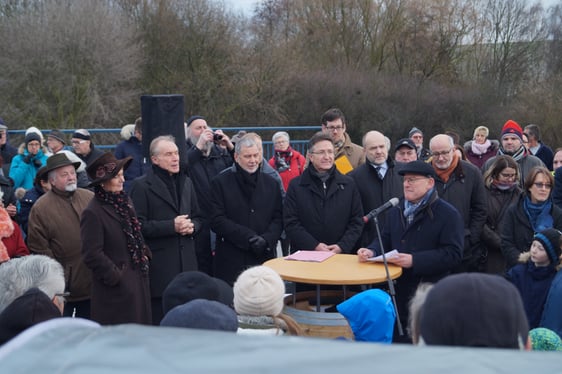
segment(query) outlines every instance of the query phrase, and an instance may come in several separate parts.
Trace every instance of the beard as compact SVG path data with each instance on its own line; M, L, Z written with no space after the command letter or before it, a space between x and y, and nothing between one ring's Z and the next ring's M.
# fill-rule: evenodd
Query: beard
M206 142L203 150L202 151L203 154L207 156L209 155L213 147L214 143L212 142ZM197 144L200 138L200 136L194 136L190 135L189 138L192 144L195 145Z
M75 183L71 183L73 184L69 184L65 186L65 191L68 192L72 192L76 191L77 187L77 184Z

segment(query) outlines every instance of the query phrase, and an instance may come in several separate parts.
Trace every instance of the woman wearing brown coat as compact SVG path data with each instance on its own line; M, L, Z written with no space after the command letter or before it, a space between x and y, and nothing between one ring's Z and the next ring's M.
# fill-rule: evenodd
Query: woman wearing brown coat
M92 271L91 312L91 319L105 325L128 323L152 324L148 269L150 252L143 239L139 222L130 199L123 189L124 179L123 172L131 163L131 157L118 160L110 153L105 153L86 168L96 195L82 214L81 223L82 254L84 262Z

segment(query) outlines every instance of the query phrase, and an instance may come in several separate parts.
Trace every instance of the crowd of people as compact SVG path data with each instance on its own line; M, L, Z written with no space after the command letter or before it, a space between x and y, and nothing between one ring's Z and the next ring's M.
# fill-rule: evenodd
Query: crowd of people
M0 336L9 336L44 319L64 316L90 319L102 325L130 323L216 329L246 334L303 335L298 323L283 313L284 282L273 270L261 265L268 260L295 250L325 251L356 255L361 262L395 248L399 253L387 261L404 269L396 284L396 307L382 289L364 291L337 306L348 319L357 339L405 343L486 346L523 349L533 347L540 337L562 335L562 278L560 267L562 227L562 180L562 149L553 150L542 142L539 126L531 124L523 128L511 119L502 126L499 139L491 139L488 127L476 126L472 139L462 145L455 133L434 134L425 147L423 131L415 126L392 146L391 140L378 130L367 131L360 146L351 142L344 113L335 107L321 115L322 130L309 139L305 156L292 148L289 134L283 130L272 135L273 157L265 160L261 136L255 133L239 133L231 138L220 130L213 131L203 116L192 116L185 121L185 140L166 135L142 140L142 119L122 129L123 140L112 153L97 149L88 130L76 129L69 142L59 129L44 134L36 128L29 128L19 150L8 144L6 124L0 119L0 148L2 155L0 225L0 284L12 289L0 292ZM458 327L468 305L487 322L500 309L506 320L486 333L474 326ZM376 330L382 318L356 308L370 303L390 308L384 330ZM395 197L399 203L377 215L376 223L363 217ZM10 325L14 312L33 318ZM408 328L406 334L397 333L393 320ZM149 155L142 155L142 141L150 141ZM32 311L35 307L44 312L38 320ZM28 258L40 264L33 267L26 266ZM496 302L509 295L510 302ZM187 161L179 159L184 150Z

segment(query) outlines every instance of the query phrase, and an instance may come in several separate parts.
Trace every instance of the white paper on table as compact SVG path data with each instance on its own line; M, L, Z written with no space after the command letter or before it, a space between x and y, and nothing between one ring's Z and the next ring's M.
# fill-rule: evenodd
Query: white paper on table
M395 249L384 254L387 260L397 257L399 253L398 250ZM383 257L382 255L378 255L380 256L372 257L367 259L368 262L385 262L383 261Z

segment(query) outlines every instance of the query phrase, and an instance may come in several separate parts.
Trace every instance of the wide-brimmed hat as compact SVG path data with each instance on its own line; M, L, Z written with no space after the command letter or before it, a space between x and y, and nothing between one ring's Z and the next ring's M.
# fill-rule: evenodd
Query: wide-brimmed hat
M132 160L131 156L121 159L116 159L114 155L110 152L106 152L91 163L86 169L88 175L91 180L90 186L95 186L116 176L121 169L127 169Z
M76 170L80 165L80 162L73 162L63 153L57 153L47 158L46 168L44 172L47 173L58 168L70 165L73 165Z

